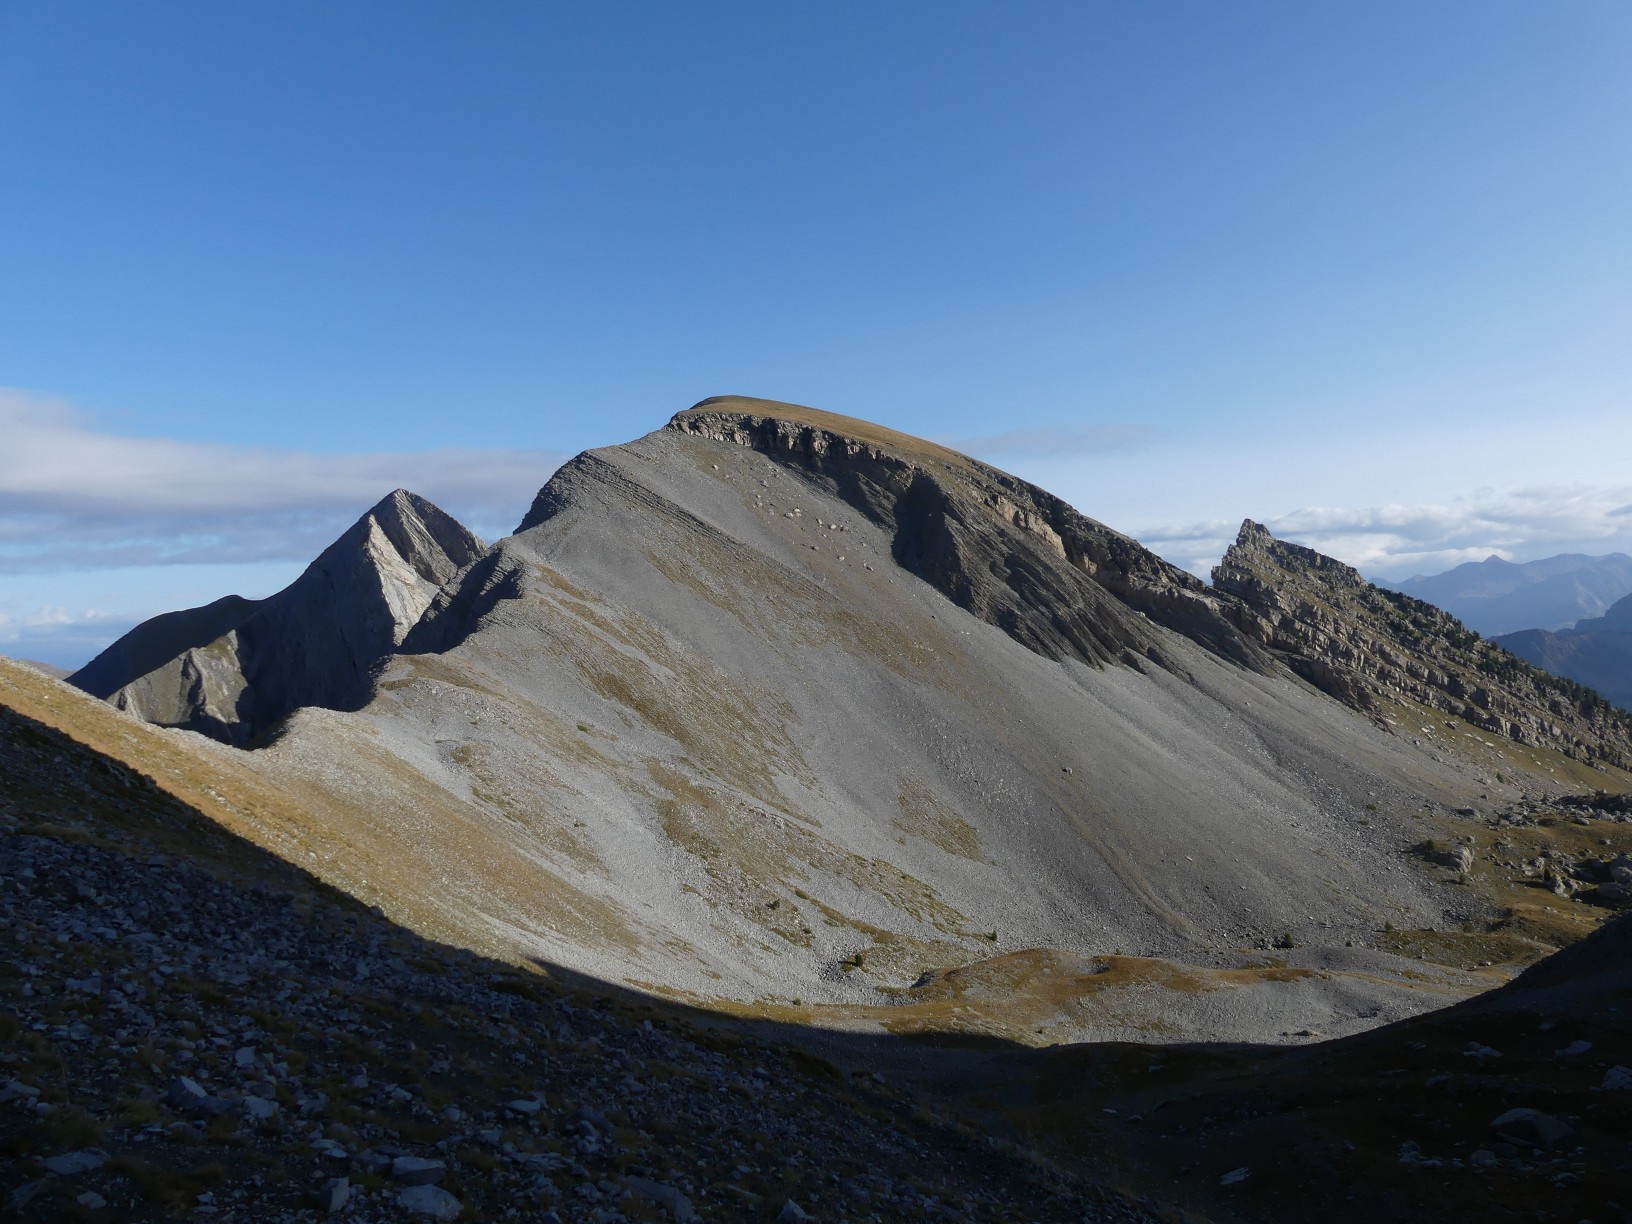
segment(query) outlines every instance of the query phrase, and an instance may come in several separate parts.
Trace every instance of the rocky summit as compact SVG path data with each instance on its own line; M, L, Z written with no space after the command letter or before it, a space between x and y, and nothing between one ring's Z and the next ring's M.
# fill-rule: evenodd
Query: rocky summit
M360 694L372 667L403 640L441 585L480 554L482 542L435 506L400 488L376 505L330 547L289 588L262 602L229 596L204 607L167 614L137 627L68 679L72 683L150 722L194 730L234 744L246 743L301 706L341 708Z
M257 604L230 599L144 624L65 684L1 663L16 974L7 981L14 1082L6 1107L14 1202L90 1212L79 1191L125 1210L396 1218L392 1213L573 1219L1113 1219L1196 1210L1216 1219L1464 1219L1496 1178L1527 1221L1544 1186L1578 1220L1604 1211L1619 1113L1589 1111L1576 1075L1554 1093L1523 1025L1556 1022L1569 993L1526 994L1524 1007L1468 1011L1560 947L1601 948L1630 896L1632 723L1591 690L1540 673L1441 612L1247 522L1208 585L1033 485L933 443L800 405L721 396L633 442L583 453L549 478L514 534L487 547L430 504L399 490L367 514L286 590ZM1294 1120L1323 1082L1352 1105L1308 1127L1257 1125L1259 1090ZM1597 1001L1579 1040L1600 1049L1624 1030ZM1499 1090L1484 1056L1446 1050L1450 1041L1508 1051ZM1443 1075L1456 1110L1411 1106ZM1600 977L1598 953L1562 963L1569 981ZM1532 1110L1486 1134L1475 1113Z
M1447 613L1415 598L1369 584L1354 569L1305 547L1274 539L1265 528L1248 520L1212 575L1215 587L1241 601L1231 609L1244 630L1271 649L1299 675L1349 705L1387 717L1404 702L1448 713L1516 744L1550 748L1588 762L1605 761L1624 767L1632 757L1632 718L1583 686L1543 671L1467 629Z

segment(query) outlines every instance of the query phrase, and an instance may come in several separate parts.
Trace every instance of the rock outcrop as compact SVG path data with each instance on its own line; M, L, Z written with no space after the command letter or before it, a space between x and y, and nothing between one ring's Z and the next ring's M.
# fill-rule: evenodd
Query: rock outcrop
M1046 658L1076 658L1091 664L1155 662L1164 665L1150 621L1173 629L1236 663L1258 670L1268 658L1237 630L1203 582L1044 490L956 452L854 419L792 406L736 397L716 397L674 416L670 429L752 449L806 473L891 535L894 560L970 612ZM548 489L528 519L530 523L549 513Z
M1303 678L1358 710L1377 713L1388 703L1412 702L1456 716L1495 735L1525 744L1556 749L1576 759L1621 764L1632 755L1632 718L1581 685L1547 674L1466 628L1447 612L1412 597L1369 584L1355 569L1306 547L1278 540L1264 527L1248 519L1213 575L1215 589L1236 599L1224 606L1238 626Z
M344 708L366 694L366 680L373 666L400 645L441 586L482 553L482 542L434 505L405 490L394 491L364 515L286 589L260 602L230 596L204 607L173 613L143 623L70 678L70 682L152 723L192 729L233 744L246 744L301 706Z
M207 605L157 615L138 625L69 677L70 683L105 700L132 681L158 669L191 650L202 648L238 627L256 611L259 601L229 594Z

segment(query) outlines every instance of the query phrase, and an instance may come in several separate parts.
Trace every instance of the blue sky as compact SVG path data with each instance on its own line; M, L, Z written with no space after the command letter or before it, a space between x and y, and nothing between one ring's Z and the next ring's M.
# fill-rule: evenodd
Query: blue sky
M395 483L432 496L489 537L510 529L560 457L642 434L704 395L737 392L810 403L956 443L1040 483L1190 568L1204 569L1247 515L1387 577L1443 568L1470 557L1632 549L1632 7L1622 3L1045 3L123 4L0 0L0 388L0 651L77 664L139 616L226 593L268 594Z

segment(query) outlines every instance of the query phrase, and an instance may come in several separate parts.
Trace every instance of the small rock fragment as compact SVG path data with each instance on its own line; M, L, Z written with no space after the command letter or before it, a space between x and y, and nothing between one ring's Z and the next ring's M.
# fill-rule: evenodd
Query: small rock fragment
M429 1184L418 1184L403 1189L398 1196L398 1203L406 1211L438 1220L449 1221L457 1219L462 1210L462 1204L451 1194L437 1186Z
M83 1150L63 1154L48 1158L44 1161L45 1167L51 1172L60 1176L70 1176L95 1170L105 1164L105 1157L99 1152L91 1150Z
M1532 1108L1515 1108L1500 1115L1490 1123L1490 1129L1504 1138L1539 1148L1550 1147L1574 1134L1574 1129L1567 1123Z
M1251 1169L1247 1167L1239 1167L1223 1174L1219 1180L1219 1184L1227 1186L1239 1184L1249 1179L1251 1175Z
M350 1199L350 1187L348 1178L333 1178L326 1181L318 1192L318 1208L329 1214L341 1211Z
M429 1185L438 1181L445 1175L446 1165L441 1161L412 1156L399 1156L394 1159L391 1166L392 1179L407 1186L416 1186Z
M624 1177L621 1186L630 1195L653 1203L665 1209L678 1224L688 1224L696 1219L695 1212L689 1199L673 1186L638 1177Z

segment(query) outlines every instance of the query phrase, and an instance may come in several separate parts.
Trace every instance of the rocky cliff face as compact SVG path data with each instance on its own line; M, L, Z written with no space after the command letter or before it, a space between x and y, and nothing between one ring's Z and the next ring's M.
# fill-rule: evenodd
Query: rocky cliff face
M1249 519L1213 574L1215 589L1238 600L1224 606L1239 628L1311 683L1357 709L1376 713L1385 703L1410 701L1459 717L1489 732L1525 744L1556 749L1578 759L1622 763L1632 755L1632 720L1590 690L1543 672L1469 630L1447 612L1408 596L1374 586L1350 567L1306 547L1275 539L1265 528Z
M1166 666L1149 621L1174 629L1218 654L1256 670L1269 660L1223 613L1220 603L1198 579L1041 489L955 452L853 419L796 407L722 396L674 416L668 429L748 448L810 475L891 535L893 560L965 609L1041 655L1099 665L1115 661L1139 667L1142 659ZM548 501L535 507L534 515L548 513Z
M171 614L138 627L74 676L71 682L150 722L195 730L233 744L246 743L301 706L343 707L361 697L371 668L400 644L440 587L480 554L483 543L430 502L398 489L364 515L285 590L258 603L230 598L204 608Z

